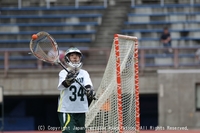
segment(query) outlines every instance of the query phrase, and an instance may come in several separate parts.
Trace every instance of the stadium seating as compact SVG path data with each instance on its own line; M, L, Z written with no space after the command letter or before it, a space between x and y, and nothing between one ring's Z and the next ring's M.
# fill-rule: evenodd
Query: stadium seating
M183 46L189 47L198 46L200 41L199 37L200 33L199 17L200 13L199 10L200 4L196 4L192 6L189 4L171 4L162 6L158 4L156 5L142 5L132 6L130 11L127 15L127 19L124 23L124 27L121 31L122 34L137 36L139 41L140 47L151 47L158 48L162 45L160 41L160 37L164 27L168 27L171 34L172 42L172 47L176 48L177 47L185 47ZM169 58L173 59L174 54L172 53L165 55L157 53L156 51L152 52L152 50L145 50L146 66L164 66L167 64L156 64L159 58L165 60L163 59ZM195 57L195 49L191 50L179 50L179 54L178 56L180 61L179 65L188 66L192 65L191 61L194 61ZM169 67L174 63L172 59L168 65Z
M1 7L1 13L0 20L1 18L0 27L1 47L12 47L12 44L17 44L13 47L27 47L27 44L30 40L31 35L40 31L46 31L53 35L57 42L58 40L59 45L64 47L67 43L74 46L84 46L88 47L95 38L96 28L101 25L102 17L102 12L105 8L102 6L81 6L77 8L73 6L66 7L53 7L49 8L43 7L25 7L20 9L16 7Z
M32 35L40 31L45 31L51 34L55 39L58 44L60 49L66 50L69 46L75 46L83 50L87 50L95 39L96 35L97 28L101 25L103 13L106 8L103 5L91 6L86 5L77 7L73 6L51 6L49 9L45 6L35 6L29 7L20 7L22 8L10 6L0 8L1 15L0 16L0 39L1 37L0 43L1 47L0 60L0 68L5 68L4 63L4 58L5 60L3 49L5 47L5 51L9 50L9 68L37 68L36 63L37 63L37 59L31 55L22 52L24 48L29 48L29 43ZM14 54L10 54L13 52L10 52L11 49L15 50ZM26 65L24 65L20 62L26 62ZM29 2L34 2L33 0ZM16 49L21 49L21 51Z
M159 38L164 27L167 26L170 30L172 37L177 38L177 39L174 40L184 40L182 39L189 40L195 40L189 44L192 45L197 44L195 43L193 44L194 41L198 40L199 32L199 21L198 17L200 13L200 12L197 11L195 7L199 7L196 5L193 7L189 5L169 5L163 6L156 5L158 6L153 6L153 8L142 6L136 7L131 11L132 12L127 14L127 20L129 20L125 22L125 26L126 28L121 31L122 33L129 34L133 35L134 34L140 38L144 38L148 36L150 38ZM138 12L143 10L142 9L146 12L144 13L140 13ZM159 40L156 45L159 46ZM174 45L177 46L177 43ZM174 8L176 6L175 10Z
M96 39L97 27L101 26L103 15L106 11L104 6L79 6L78 8L74 6L51 6L51 8L47 8L46 6L41 7L24 7L20 8L16 7L4 7L0 8L1 13L0 18L1 19L0 26L0 43L1 47L8 48L15 48L19 47L23 48L27 48L32 34L36 33L41 30L49 32L56 40L61 47L72 46L87 47L85 48L91 47L92 42ZM127 12L127 17L121 30L122 34L137 36L139 41L140 47L147 46L152 46L157 47L161 46L159 40L162 30L164 26L168 26L170 30L172 37L172 47L185 46L193 46L198 45L200 41L199 36L200 27L199 26L199 13L200 13L199 9L200 5L196 4L192 6L188 4L171 4L162 6L158 4L156 5L140 5L132 6L130 12ZM173 58L173 55L169 55L163 56L159 54L152 54L151 50L146 50L145 58L150 60L153 58L166 58L168 57ZM195 50L191 50L190 53L185 52L181 52L179 56L181 58L194 58L194 54ZM15 57L10 57L10 60L20 60L22 55L19 55ZM23 58L29 60L27 59L33 60L28 56Z

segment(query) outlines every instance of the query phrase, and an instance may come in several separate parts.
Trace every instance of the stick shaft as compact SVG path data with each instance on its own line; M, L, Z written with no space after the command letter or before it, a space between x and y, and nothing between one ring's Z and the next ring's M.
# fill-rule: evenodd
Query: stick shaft
M87 90L76 78L75 80L86 92ZM58 64L62 66L64 70L65 69L68 73L69 72L65 66L59 61ZM96 100L95 96L93 99Z
M75 80L86 92L86 88L76 79ZM69 72L65 66L60 62L58 62L60 66L61 65L63 68L64 69L68 72Z

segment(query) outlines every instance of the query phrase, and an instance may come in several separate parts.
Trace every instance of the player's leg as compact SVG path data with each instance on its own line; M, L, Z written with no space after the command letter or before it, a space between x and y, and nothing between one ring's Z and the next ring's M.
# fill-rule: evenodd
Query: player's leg
M62 133L76 133L76 131L74 129L75 125L75 121L72 114L68 113L63 113L59 112L58 115L61 127Z
M73 115L76 122L76 130L77 128L76 133L85 133L85 113L74 113Z

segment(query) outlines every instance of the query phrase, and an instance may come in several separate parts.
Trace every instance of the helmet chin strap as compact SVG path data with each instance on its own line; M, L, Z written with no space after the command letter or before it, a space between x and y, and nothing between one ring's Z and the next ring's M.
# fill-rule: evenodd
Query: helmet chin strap
M79 72L79 71L82 67L82 63L81 62L77 63L68 62L67 64L70 70L74 71L75 73Z

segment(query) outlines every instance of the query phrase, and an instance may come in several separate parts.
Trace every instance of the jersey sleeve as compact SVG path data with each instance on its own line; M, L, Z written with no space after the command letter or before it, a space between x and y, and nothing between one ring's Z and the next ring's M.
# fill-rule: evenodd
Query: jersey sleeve
M66 88L62 85L63 80L64 81L67 74L68 73L64 70L61 70L59 74L59 79L58 88L57 86L58 90L62 90Z

